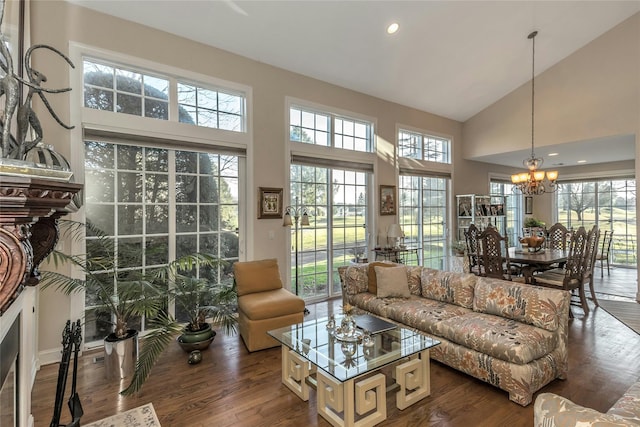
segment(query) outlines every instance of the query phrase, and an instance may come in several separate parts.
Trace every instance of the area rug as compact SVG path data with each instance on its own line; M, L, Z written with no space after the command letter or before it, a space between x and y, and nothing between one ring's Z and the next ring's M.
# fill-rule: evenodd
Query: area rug
M640 303L632 302L609 300L599 300L600 307L624 324L637 333L640 334Z
M160 424L153 407L152 402L144 405L103 419L89 424L83 424L84 427L160 427Z

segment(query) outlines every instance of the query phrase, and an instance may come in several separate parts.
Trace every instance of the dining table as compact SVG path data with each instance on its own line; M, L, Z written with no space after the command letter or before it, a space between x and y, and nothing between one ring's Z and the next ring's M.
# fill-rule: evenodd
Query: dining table
M510 247L508 251L509 255L509 259L512 264L517 264L521 265L521 271L526 283L532 283L532 278L535 272L549 269L554 265L566 262L569 254L568 250L544 248L536 252L531 252L525 247Z

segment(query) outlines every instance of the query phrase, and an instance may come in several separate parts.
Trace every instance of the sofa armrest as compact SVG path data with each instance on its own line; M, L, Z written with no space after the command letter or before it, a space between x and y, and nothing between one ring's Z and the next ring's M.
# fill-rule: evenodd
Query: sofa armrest
M534 406L534 427L560 427L583 426L613 427L616 426L639 426L637 424L614 415L605 414L590 408L583 407L561 396L550 393L542 393L537 396Z

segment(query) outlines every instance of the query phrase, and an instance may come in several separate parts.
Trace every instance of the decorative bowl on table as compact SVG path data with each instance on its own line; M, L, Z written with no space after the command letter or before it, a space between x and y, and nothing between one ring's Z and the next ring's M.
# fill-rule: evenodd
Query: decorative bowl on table
M527 248L529 252L537 252L541 250L545 241L545 237L541 236L531 236L527 237L518 238L522 246Z

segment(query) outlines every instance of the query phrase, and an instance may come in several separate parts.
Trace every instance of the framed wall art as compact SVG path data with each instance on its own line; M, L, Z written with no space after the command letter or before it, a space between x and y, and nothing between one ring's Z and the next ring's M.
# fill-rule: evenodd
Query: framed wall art
M532 215L533 213L533 197L531 196L525 196L525 214L528 215Z
M396 187L387 185L380 185L380 215L396 215Z
M273 188L259 187L258 214L258 219L277 218L282 218L283 214L283 188Z

